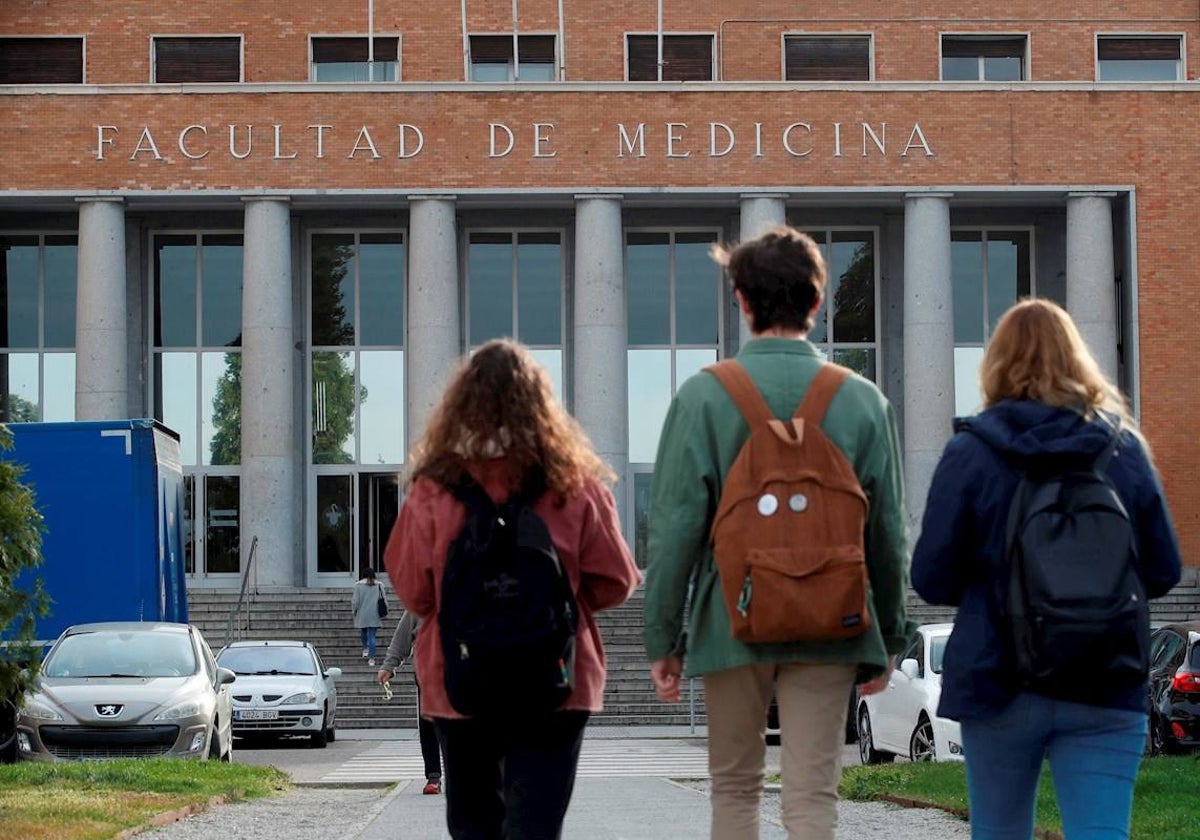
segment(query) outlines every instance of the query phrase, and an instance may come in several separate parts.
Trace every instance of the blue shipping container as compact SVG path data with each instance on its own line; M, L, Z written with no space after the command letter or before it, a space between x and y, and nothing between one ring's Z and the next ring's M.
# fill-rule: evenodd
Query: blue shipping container
M152 419L135 420L10 424L15 446L0 456L25 467L22 481L31 487L47 528L43 536L44 565L23 575L17 586L33 575L41 576L52 601L50 615L37 623L37 639L50 643L69 625L98 621L135 620L183 622L188 621L182 530L184 522L184 493L178 435Z

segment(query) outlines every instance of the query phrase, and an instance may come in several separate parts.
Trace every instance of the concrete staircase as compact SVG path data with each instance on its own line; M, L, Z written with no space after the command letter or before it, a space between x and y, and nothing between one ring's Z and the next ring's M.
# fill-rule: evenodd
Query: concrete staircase
M393 680L394 698L388 702L374 679L376 669L368 667L360 654L359 635L350 622L349 590L329 588L246 594L234 639L302 639L313 643L328 665L340 667L338 727L346 728L413 728L416 721L415 690L408 667ZM654 695L642 646L642 591L638 591L629 602L598 617L608 659L608 675L604 711L593 718L595 725L639 725L702 726L706 723L701 680L693 680L694 704L689 703L687 684L682 704L663 704ZM225 641L230 611L238 599L235 592L194 589L189 593L191 621L202 630L215 652ZM1200 618L1200 581L1193 575L1167 596L1152 603L1152 619L1159 623ZM927 605L910 592L909 615L919 623L953 621L954 609ZM387 595L393 609L379 634L377 662L381 660L400 616L393 592Z
M416 726L416 698L410 667L404 668L392 682L393 699L389 702L374 679L376 671L362 658L358 631L352 627L349 589L317 588L246 595L232 639L300 639L313 643L327 665L341 668L344 674L338 683L338 727L343 728L411 728ZM627 604L600 615L599 622L607 656L608 674L604 711L592 719L595 725L655 725L688 726L691 722L686 686L683 704L664 704L655 697L642 647L642 596L639 590ZM235 592L195 589L189 592L190 621L201 630L215 653L226 640L230 612L238 600ZM377 663L381 661L400 616L395 595L388 590L388 601L392 609L378 635ZM695 726L705 724L701 682L695 680Z

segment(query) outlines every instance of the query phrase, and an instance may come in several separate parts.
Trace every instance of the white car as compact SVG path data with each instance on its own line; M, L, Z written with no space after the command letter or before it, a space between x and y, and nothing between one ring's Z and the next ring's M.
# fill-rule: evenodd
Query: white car
M857 711L859 752L863 765L891 761L899 754L916 761L963 760L961 732L958 722L938 717L936 713L940 697L942 664L945 649L953 624L923 624L899 658L899 665L890 677L888 687L882 692L862 698Z
M217 662L237 675L237 684L232 694L233 708L233 734L243 738L306 735L312 746L322 748L336 737L337 692L335 682L342 675L339 667L327 668L315 648L308 641L239 641L226 646L218 653Z

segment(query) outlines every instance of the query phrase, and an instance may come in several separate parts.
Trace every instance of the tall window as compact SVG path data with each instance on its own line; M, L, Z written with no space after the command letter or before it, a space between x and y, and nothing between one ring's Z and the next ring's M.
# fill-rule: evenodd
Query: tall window
M467 271L467 328L470 347L474 348L493 338L512 337L529 346L534 356L549 372L559 399L563 398L564 365L563 342L564 321L563 312L564 262L561 233L554 231L531 231L509 232L472 231L468 238Z
M1027 38L1023 35L943 35L941 39L942 71L942 81L983 81L1002 82L1021 81L1026 78L1025 68L1027 48Z
M517 62L513 57L514 41L512 35L473 35L469 37L471 80L483 82L538 81L553 81L557 79L556 53L556 35L518 35L517 40Z
M185 561L188 572L207 575L235 574L240 570L240 520L242 269L243 239L240 233L203 233L156 234L153 239L153 400L155 417L179 434L187 500L185 514Z
M856 230L808 230L820 246L828 268L828 282L823 303L815 318L815 324L808 337L831 361L849 368L872 381L876 381L878 368L876 243L874 231Z
M75 235L29 234L25 235L0 235L0 422L74 421L77 242Z
M630 231L626 235L625 270L627 294L628 348L627 352L629 457L632 476L635 557L642 566L645 561L650 485L661 429L670 401L680 384L702 368L717 361L722 338L722 274L708 253L718 238L718 231Z
M1097 39L1097 80L1102 81L1177 81L1183 79L1181 35L1127 35L1115 36L1099 35Z
M987 341L1000 317L1020 298L1034 294L1032 263L1032 232L1028 230L952 230L952 272L955 351L955 412L958 417L974 413L983 404L979 383L979 368Z
M0 37L0 84L78 84L84 82L84 42L82 38L34 37Z
M815 35L786 35L784 39L784 79L790 81L867 81L871 79L871 35Z
M711 81L714 77L714 37L710 34L664 34L663 38L661 74L658 64L658 34L628 34L627 39L627 81Z
M154 37L153 48L152 83L236 83L242 81L242 40L240 36L202 37Z
M405 459L404 372L404 243L399 232L317 232L311 238L310 333L310 410L312 482L311 544L315 547L318 575L355 575L364 565L380 568L384 546L399 508L398 473Z
M315 37L311 38L312 52L311 79L317 82L391 82L399 80L398 36L373 38L373 57L368 53L369 40L365 37Z

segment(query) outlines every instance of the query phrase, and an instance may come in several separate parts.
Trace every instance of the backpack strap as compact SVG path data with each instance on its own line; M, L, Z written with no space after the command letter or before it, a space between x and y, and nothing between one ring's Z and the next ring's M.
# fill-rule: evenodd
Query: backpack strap
M490 511L495 510L496 506L488 493L474 478L469 471L463 468L459 477L445 488L470 510L481 511Z
M843 382L851 372L849 369L832 363L823 363L807 389L803 398L794 415L797 418L802 418L809 424L820 426L830 403Z
M1114 455L1118 445L1120 436L1120 430L1116 429L1109 441L1093 462L1093 470L1103 477L1106 473L1109 463Z
M703 369L714 376L726 390L738 408L749 427L753 430L767 424L771 421L777 419L744 367L734 359L727 359L716 364L708 366Z

